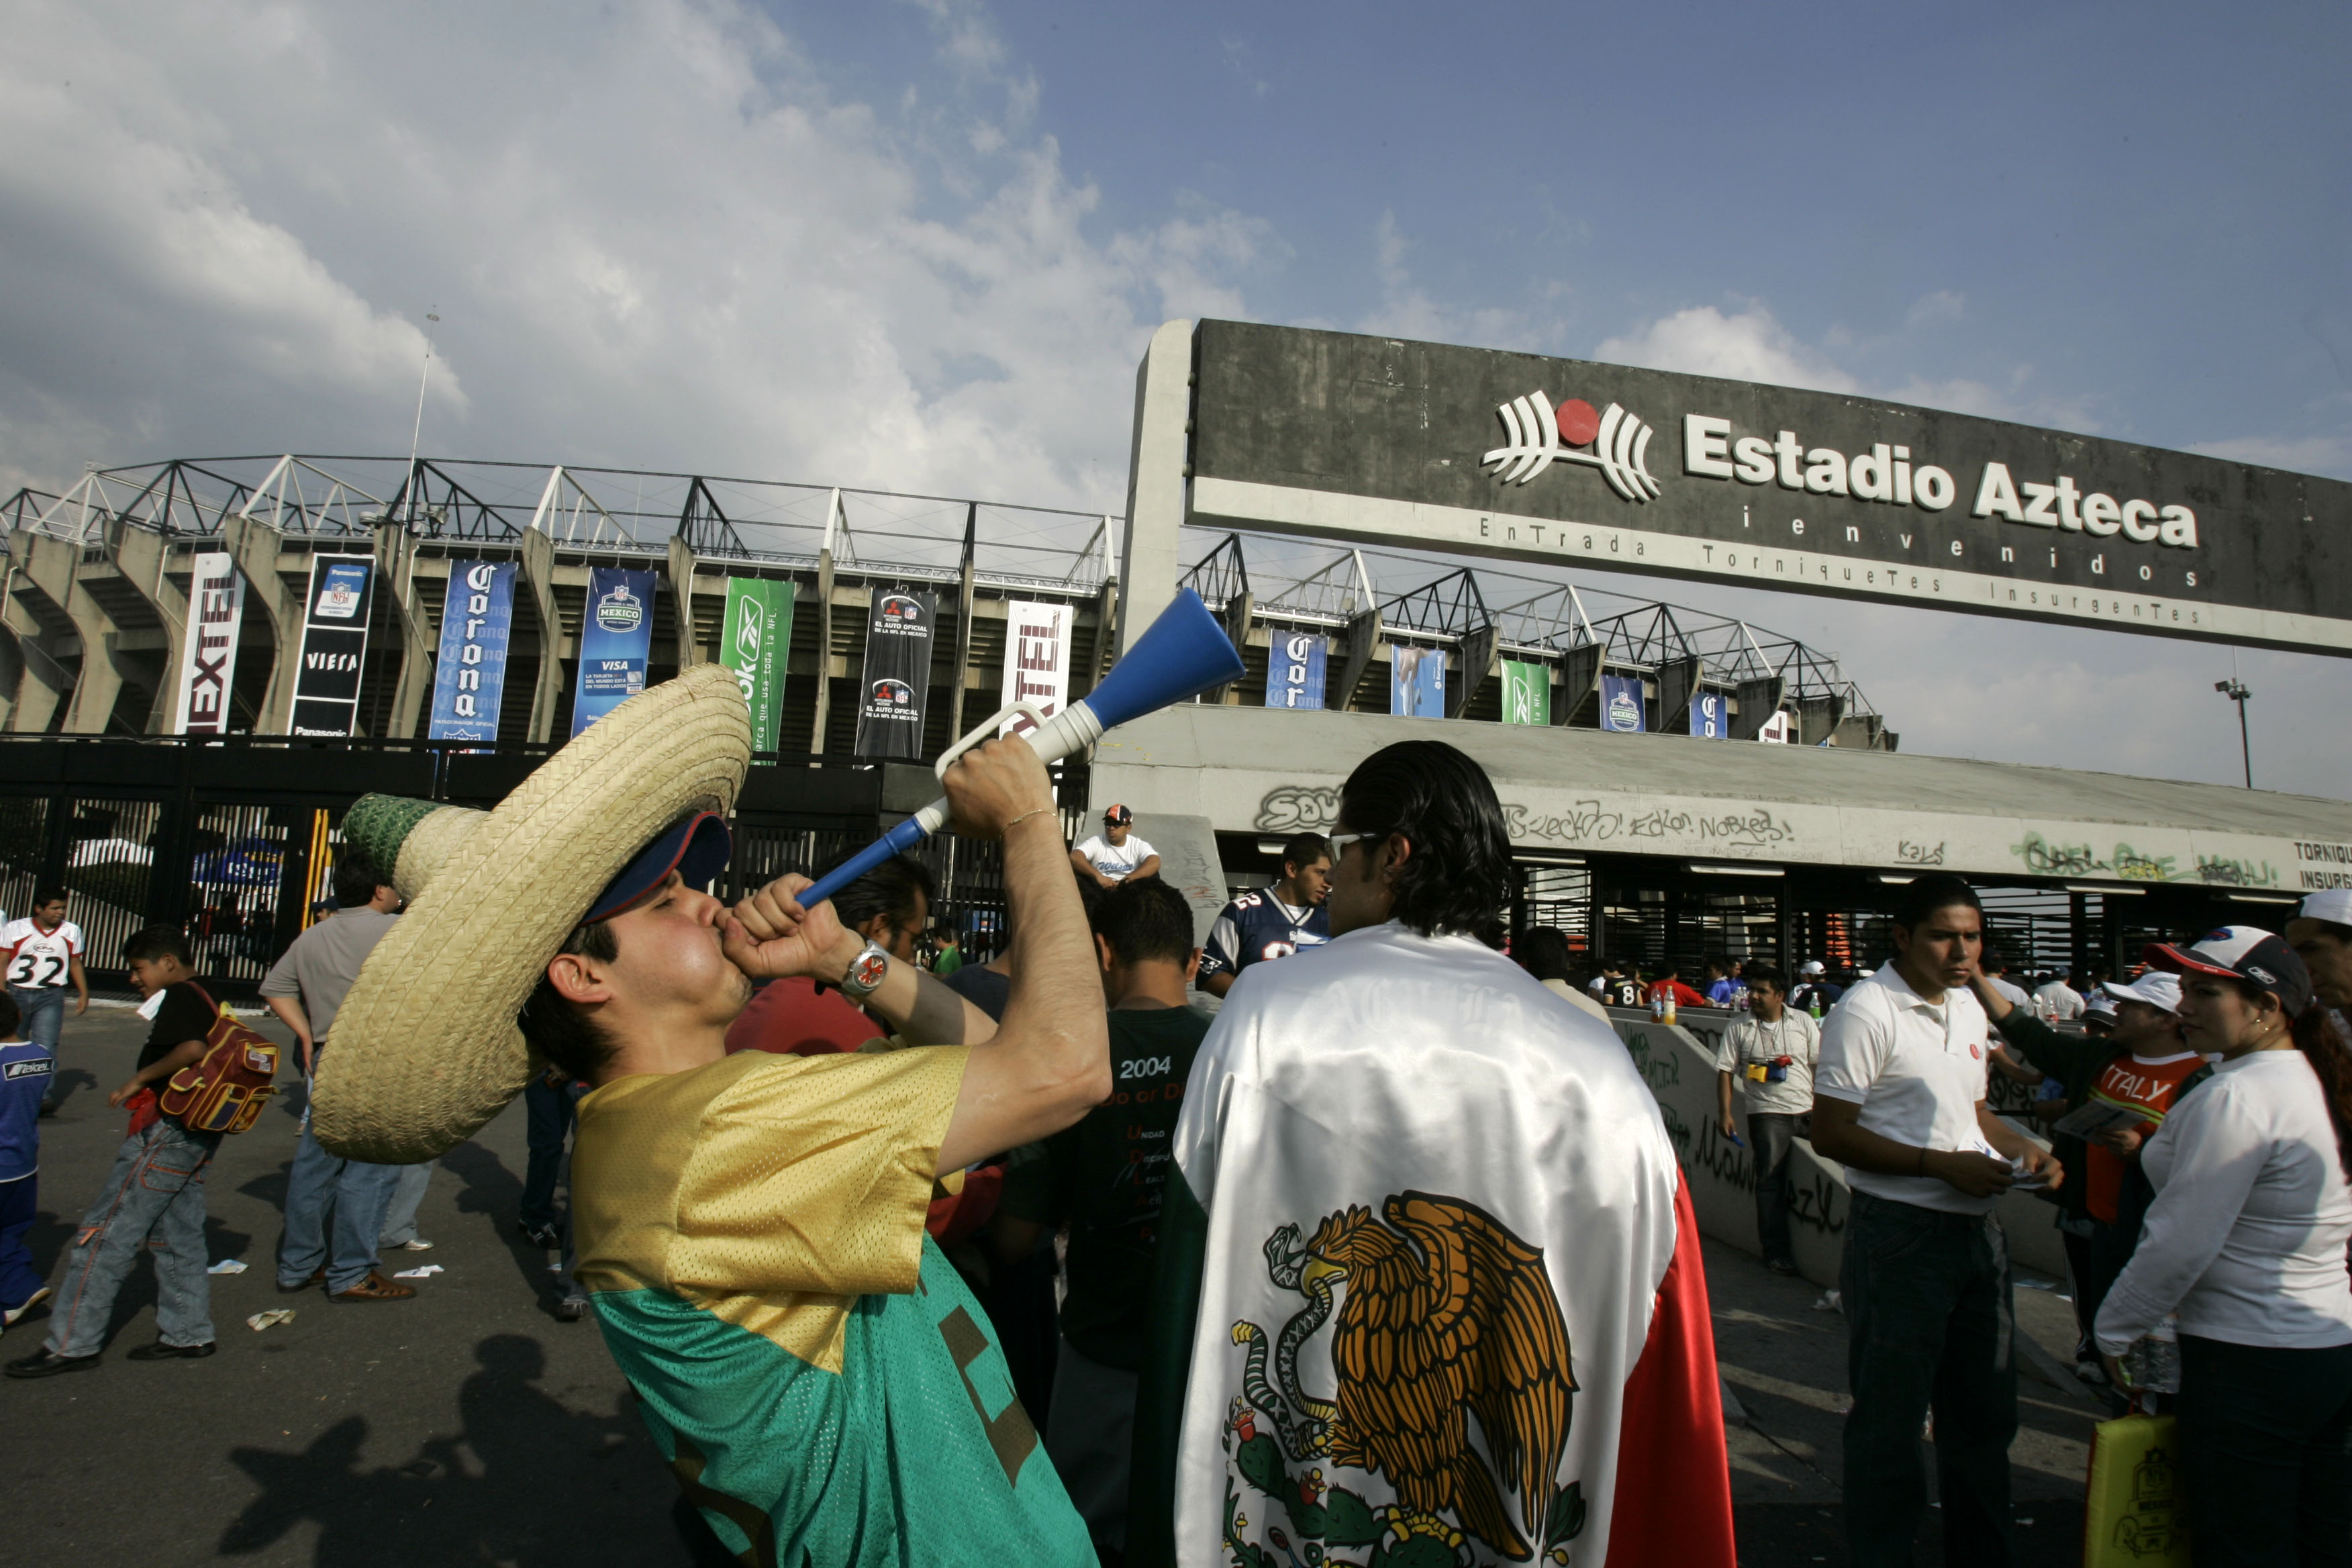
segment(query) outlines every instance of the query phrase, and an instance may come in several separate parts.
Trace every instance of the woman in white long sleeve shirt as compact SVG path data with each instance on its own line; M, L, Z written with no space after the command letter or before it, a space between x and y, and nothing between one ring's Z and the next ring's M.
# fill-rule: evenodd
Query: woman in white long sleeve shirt
M2177 1312L2182 1363L2178 1411L2199 1568L2352 1563L2352 1051L2314 1002L2307 971L2281 938L2252 927L2222 928L2188 949L2151 945L2147 961L2182 973L2182 1029L2191 1047L2221 1057L2211 1080L2179 1101L2142 1151L2142 1166L2158 1191L2132 1259L2110 1289L2096 1321L2096 1342L2111 1361Z

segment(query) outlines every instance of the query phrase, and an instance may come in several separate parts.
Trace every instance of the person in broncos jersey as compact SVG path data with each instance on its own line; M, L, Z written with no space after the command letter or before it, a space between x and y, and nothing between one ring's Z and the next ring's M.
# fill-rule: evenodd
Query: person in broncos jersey
M53 1057L58 1049L64 1013L65 989L69 982L77 994L76 1016L86 1015L90 1000L81 956L86 941L80 928L66 919L68 892L61 887L42 890L35 900L31 916L0 925L0 970L4 970L10 997L17 1005L26 1039L46 1047ZM53 1079L38 1110L41 1116L55 1115L63 1096Z
M1331 860L1328 845L1321 835L1309 832L1295 836L1282 847L1283 877L1265 889L1243 894L1226 905L1213 927L1199 966L1198 988L1223 999L1244 969L1257 962L1291 955L1303 947L1323 944L1329 940L1328 916L1324 905L1328 895Z

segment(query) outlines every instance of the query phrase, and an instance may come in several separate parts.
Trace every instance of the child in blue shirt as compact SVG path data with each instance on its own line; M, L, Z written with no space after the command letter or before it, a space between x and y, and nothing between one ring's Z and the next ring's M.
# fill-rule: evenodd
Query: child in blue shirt
M50 1292L34 1268L26 1238L36 1216L39 1105L53 1081L54 1054L50 1047L20 1038L21 1012L13 999L0 992L0 1326L11 1326Z

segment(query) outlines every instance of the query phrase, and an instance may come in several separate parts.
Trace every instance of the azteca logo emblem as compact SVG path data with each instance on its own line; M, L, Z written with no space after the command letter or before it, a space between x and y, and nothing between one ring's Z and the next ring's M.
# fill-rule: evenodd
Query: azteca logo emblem
M1581 463L1599 468L1622 497L1640 503L1660 495L1660 485L1646 468L1646 449L1654 432L1651 427L1613 402L1600 415L1582 399L1571 398L1554 408L1545 393L1539 390L1499 405L1498 413L1506 432L1507 445L1486 452L1481 463L1493 466L1501 482L1526 485L1556 461Z

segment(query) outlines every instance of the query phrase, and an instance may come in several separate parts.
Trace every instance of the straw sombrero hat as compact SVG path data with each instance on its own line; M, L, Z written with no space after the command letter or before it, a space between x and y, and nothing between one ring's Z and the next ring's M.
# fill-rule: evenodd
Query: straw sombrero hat
M515 1017L550 961L604 888L654 840L695 813L730 811L751 760L749 713L732 670L705 664L627 700L556 753L489 813L389 796L367 795L346 814L343 835L383 866L411 906L369 955L336 1018L312 1098L312 1130L332 1153L379 1163L410 1163L436 1158L488 1122L527 1084L534 1065Z

